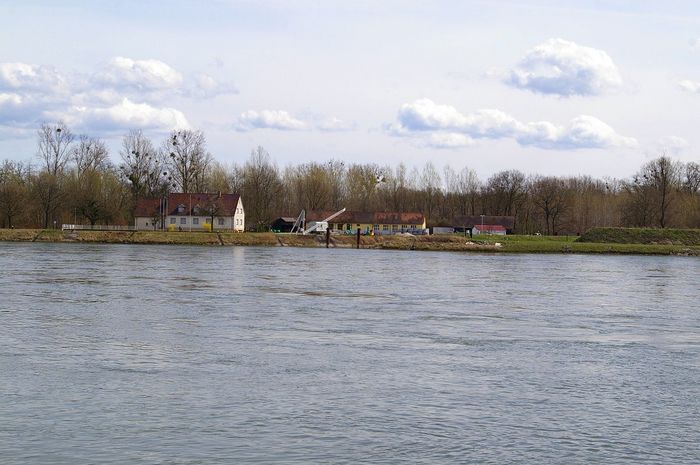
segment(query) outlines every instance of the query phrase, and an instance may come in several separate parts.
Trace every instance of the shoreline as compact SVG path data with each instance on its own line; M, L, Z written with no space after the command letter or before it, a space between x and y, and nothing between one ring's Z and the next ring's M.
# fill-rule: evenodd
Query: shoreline
M589 254L669 255L684 256L700 256L700 245L616 243L610 242L577 242L576 237L552 236L491 236L471 238L457 235L409 236L396 235L392 236L360 236L360 248L368 249L504 253ZM305 236L273 233L193 232L141 231L71 231L28 229L0 229L0 242L83 243L185 245L218 246L302 247L311 248L325 248L325 235L309 235ZM356 235L332 235L329 248L356 248Z

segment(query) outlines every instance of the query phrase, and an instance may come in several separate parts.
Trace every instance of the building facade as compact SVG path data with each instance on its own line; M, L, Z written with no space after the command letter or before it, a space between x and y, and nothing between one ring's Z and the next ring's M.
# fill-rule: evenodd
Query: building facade
M245 228L245 213L241 197L237 194L207 193L172 193L161 199L142 199L137 202L135 213L135 226L137 230L203 231L208 230L225 230L242 232Z
M382 235L402 233L423 234L427 234L426 225L426 220L423 214L414 212L368 212L346 211L329 221L328 227L334 232L355 233L359 228L362 234L373 234ZM306 220L307 224L317 221L321 221L332 215L333 212L310 212L306 214Z

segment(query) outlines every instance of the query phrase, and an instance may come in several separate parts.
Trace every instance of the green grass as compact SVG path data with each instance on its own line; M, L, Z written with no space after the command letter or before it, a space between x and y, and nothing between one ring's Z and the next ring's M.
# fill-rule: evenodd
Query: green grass
M681 229L633 228L593 228L578 239L578 242L593 243L639 244L668 245L700 246L700 229Z

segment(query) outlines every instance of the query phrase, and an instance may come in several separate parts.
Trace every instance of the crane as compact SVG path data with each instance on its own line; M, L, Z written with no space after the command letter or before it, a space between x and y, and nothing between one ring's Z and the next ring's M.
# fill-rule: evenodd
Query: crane
M315 231L319 229L323 231L328 228L328 222L335 218L346 211L346 208L342 208L342 209L338 211L326 218L320 221L313 222L309 227L305 229L306 218L304 209L300 214L295 223L291 231L291 232L295 232L300 233L304 235Z

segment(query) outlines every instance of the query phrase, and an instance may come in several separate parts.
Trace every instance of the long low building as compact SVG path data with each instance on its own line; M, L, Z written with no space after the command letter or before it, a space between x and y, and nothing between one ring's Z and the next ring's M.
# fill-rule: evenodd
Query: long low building
M209 230L208 223L213 230L245 231L245 213L241 197L236 194L208 193L172 193L160 199L140 199L137 203L134 215L136 230L156 230L161 229L195 231Z
M481 215L468 215L464 216L458 216L453 219L453 226L457 232L471 231L476 226L497 225L502 226L507 234L512 234L514 228L515 220L515 216L503 216Z
M346 211L330 220L328 226L332 230L338 232L354 232L359 228L363 234L375 233L376 234L393 234L405 232L423 234L426 230L426 220L423 214L415 212L372 212ZM334 212L315 211L306 213L306 223L321 221L331 216Z

